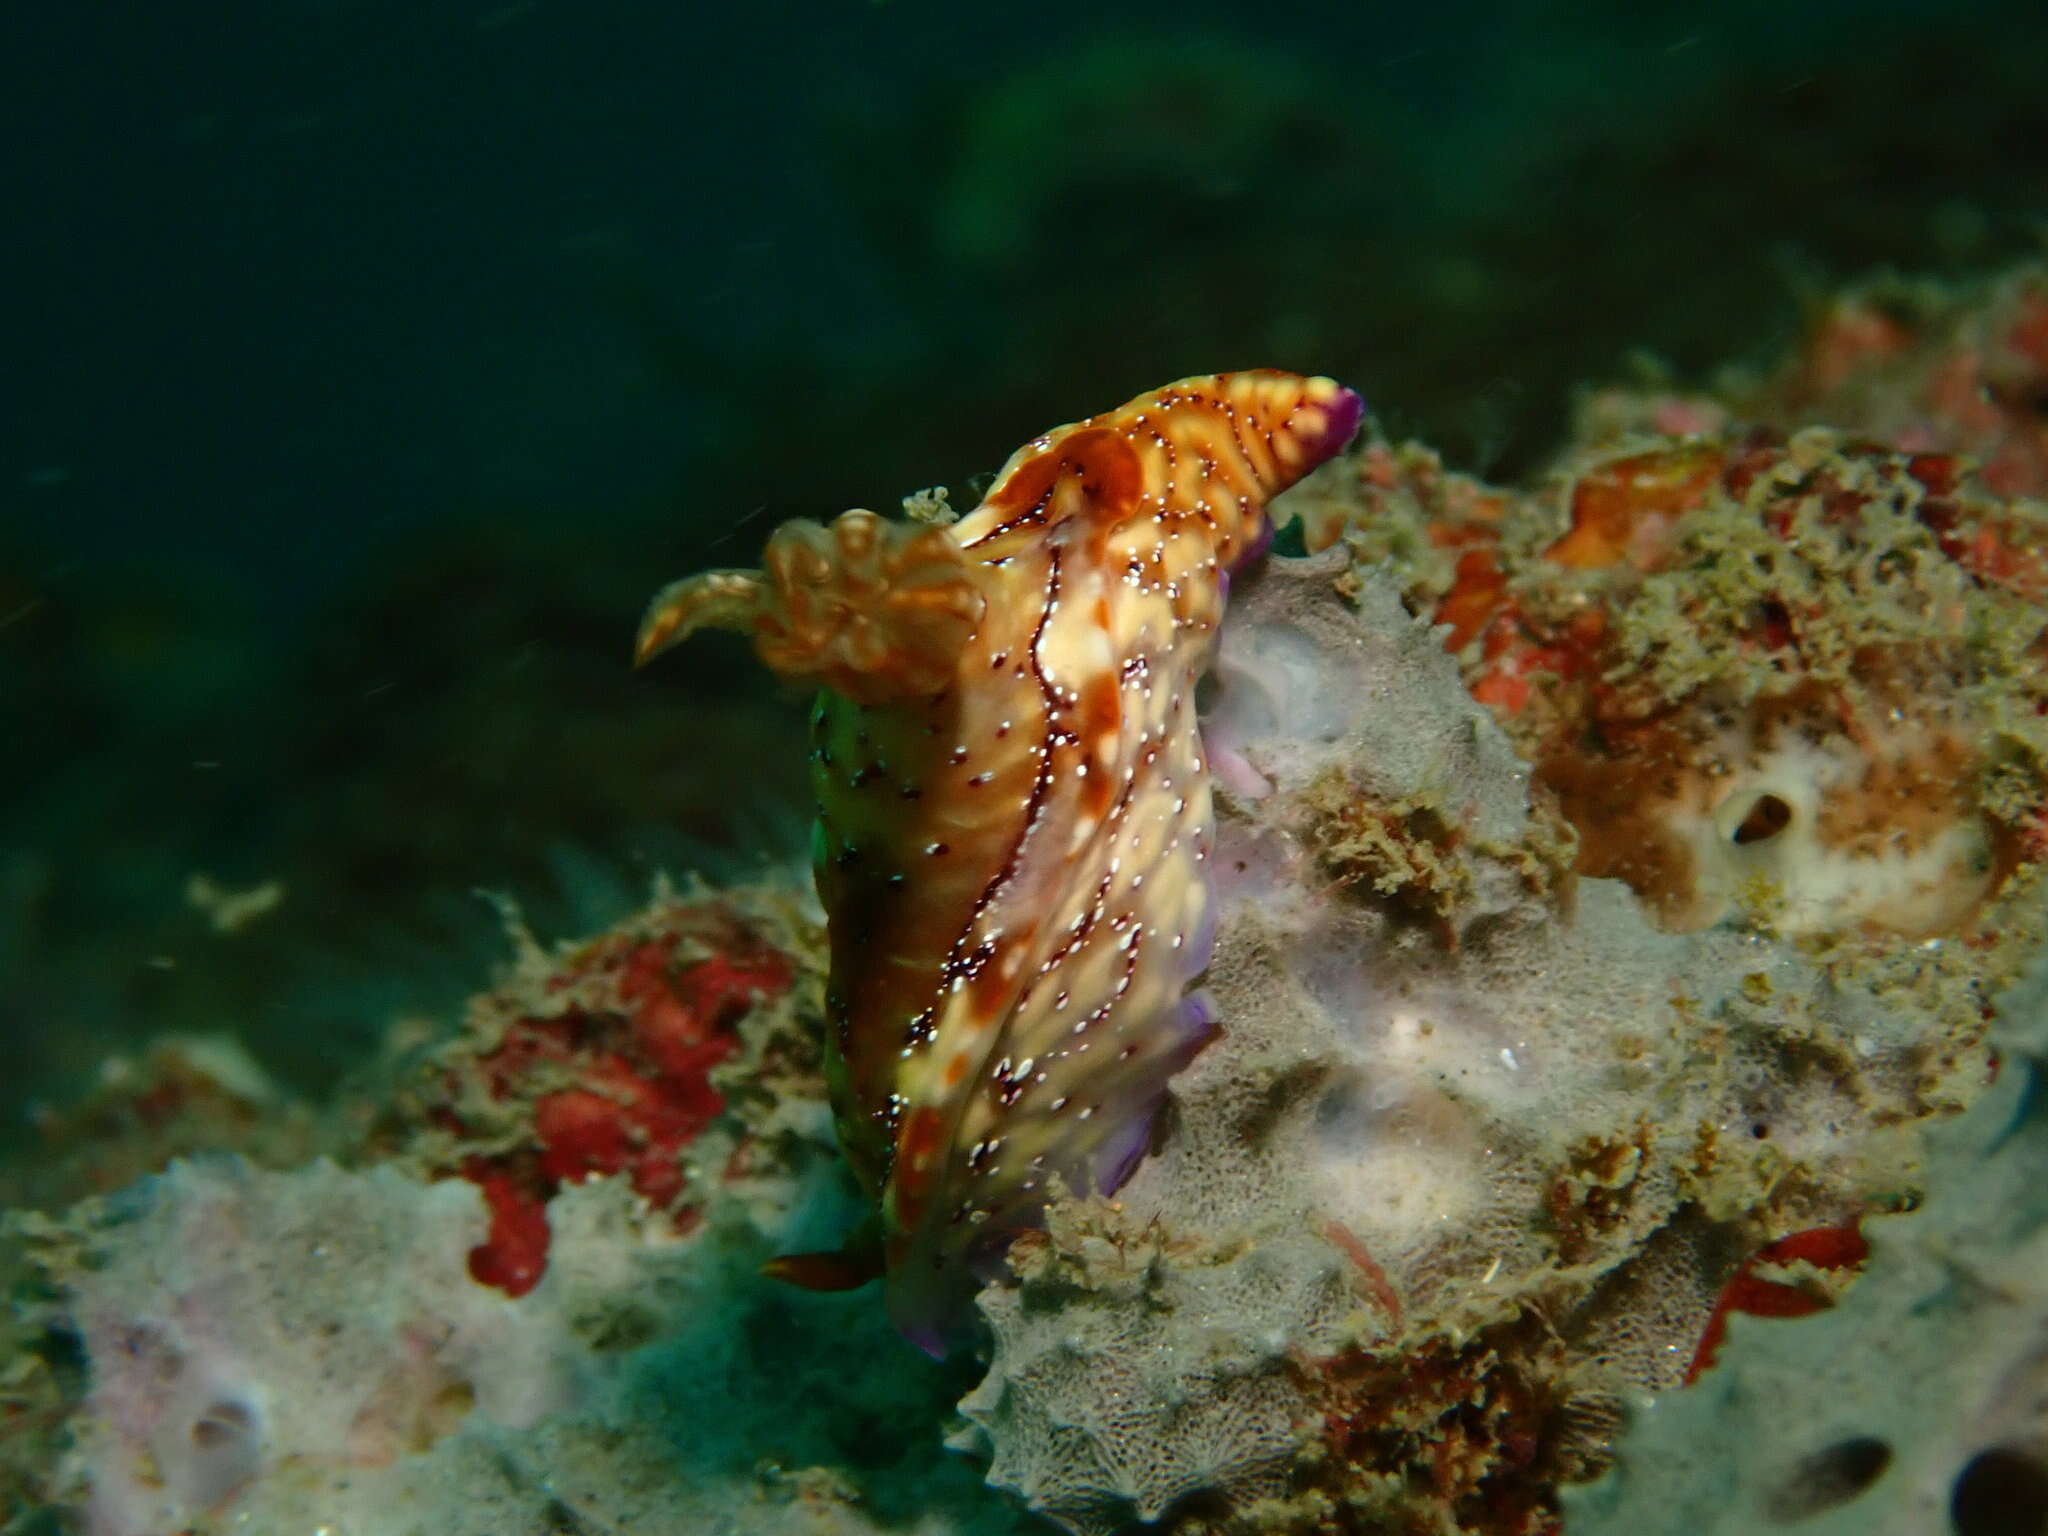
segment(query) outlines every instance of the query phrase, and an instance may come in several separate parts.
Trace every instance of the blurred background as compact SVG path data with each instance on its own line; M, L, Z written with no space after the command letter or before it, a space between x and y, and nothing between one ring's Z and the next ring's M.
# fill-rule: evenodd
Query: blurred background
M1427 437L1457 466L1508 479L1541 468L1580 388L1660 371L1686 383L1783 351L1822 292L1877 269L1962 277L2042 249L2048 200L2048 10L2036 4L1244 4L971 6L861 0L723 7L666 0L113 0L92 6L11 6L0 37L0 278L0 1139L23 1135L35 1105L76 1092L104 1056L166 1030L233 1031L289 1085L315 1092L370 1053L394 1008L444 1009L485 980L502 943L480 889L511 893L550 935L599 921L661 868L737 873L802 847L801 701L780 696L737 645L710 640L638 677L625 664L639 610L660 582L704 564L749 564L772 523L949 485L958 504L1026 437L1183 374L1256 364L1335 373L1365 390L1389 433Z

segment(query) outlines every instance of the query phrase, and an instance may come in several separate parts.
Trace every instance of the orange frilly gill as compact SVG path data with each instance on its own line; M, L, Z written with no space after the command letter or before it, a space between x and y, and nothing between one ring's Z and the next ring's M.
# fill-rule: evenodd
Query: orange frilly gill
M830 928L827 1071L843 1151L877 1205L889 1315L907 1337L935 1355L960 1331L974 1290L1018 1231L1036 1223L1055 1177L1076 1190L1115 1191L1144 1152L1169 1079L1206 1043L1214 1021L1193 985L1213 949L1211 784L1195 708L1196 683L1209 665L1233 570L1260 555L1270 538L1267 502L1344 447L1363 414L1359 396L1328 379L1250 370L1184 380L1033 440L1013 455L978 508L950 524L900 522L852 509L827 526L789 521L770 536L760 571L713 570L670 585L652 602L637 644L643 662L702 627L742 629L774 672L821 687L814 713L815 873ZM814 1286L848 1285L875 1273L850 1255L795 1255L770 1270Z

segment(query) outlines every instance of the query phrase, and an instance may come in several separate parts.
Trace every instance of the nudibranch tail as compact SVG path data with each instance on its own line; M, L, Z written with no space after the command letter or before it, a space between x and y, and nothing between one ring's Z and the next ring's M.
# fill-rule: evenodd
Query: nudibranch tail
M704 627L750 631L763 661L782 677L816 684L862 702L877 703L936 694L950 683L957 658L981 617L983 599L957 546L941 527L891 522L859 508L843 514L827 527L799 519L783 524L769 539L761 572L713 571L673 583L658 594L642 623L635 652L641 664Z
M1178 381L1115 411L1046 434L1018 451L1000 473L982 505L955 530L970 551L1019 529L1049 530L1085 506L1097 523L1116 523L1136 515L1155 520L1167 531L1177 531L1186 518L1199 520L1225 569L1261 548L1267 531L1265 504L1344 446L1356 432L1365 410L1359 395L1328 378L1252 370Z
M1300 380L1296 397L1284 406L1286 413L1277 430L1286 441L1283 451L1290 457L1291 481L1342 452L1356 434L1364 418L1364 400L1357 392L1326 378L1316 377ZM1268 387L1268 410L1280 404L1286 392Z

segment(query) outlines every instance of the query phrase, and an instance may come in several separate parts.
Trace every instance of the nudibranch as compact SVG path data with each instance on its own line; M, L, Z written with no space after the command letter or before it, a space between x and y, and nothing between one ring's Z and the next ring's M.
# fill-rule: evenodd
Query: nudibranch
M1261 552L1271 536L1267 502L1345 446L1363 415L1359 396L1328 379L1249 370L1185 380L1031 441L1012 456L979 506L950 525L891 521L857 508L826 525L791 521L770 536L761 571L709 571L670 585L654 599L638 637L641 663L705 626L742 629L775 673L821 685L813 718L814 870L830 929L827 1072L843 1149L860 1181L876 1196L889 1313L904 1334L935 1355L956 1330L977 1282L1013 1236L1036 1221L1054 1178L1079 1191L1113 1192L1144 1153L1169 1078L1198 1052L1214 1025L1194 982L1212 954L1211 793L1194 692L1210 661L1232 571ZM832 1283L819 1256L797 1256L778 1271L803 1283Z

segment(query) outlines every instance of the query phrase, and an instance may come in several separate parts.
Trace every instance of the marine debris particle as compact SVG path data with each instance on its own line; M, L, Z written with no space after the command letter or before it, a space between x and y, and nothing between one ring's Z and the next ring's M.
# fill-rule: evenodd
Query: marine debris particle
M1037 1215L1055 1175L1080 1189L1114 1190L1143 1152L1166 1082L1207 1040L1212 1021L1189 985L1207 963L1213 931L1206 870L1211 820L1208 765L1196 726L1194 684L1208 666L1231 572L1264 550L1267 501L1344 446L1363 413L1358 397L1329 380L1252 371L1180 381L1098 417L1042 435L1014 454L980 506L955 522L894 523L855 509L828 527L793 522L771 537L762 572L718 571L679 581L655 599L640 635L643 661L706 624L746 630L776 672L821 685L812 765L820 811L816 873L831 925L830 1077L848 1159L879 1204L891 1315L906 1335L934 1353L962 1326L977 1274ZM788 1277L837 1284L859 1277L858 1256L839 1263L792 1259Z
M205 873L195 872L186 880L185 893L187 905L205 916L212 931L217 935L232 936L273 912L284 900L287 886L274 878L240 890L225 887Z

